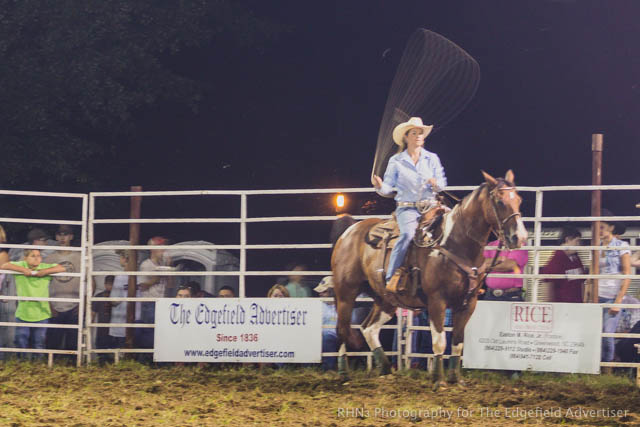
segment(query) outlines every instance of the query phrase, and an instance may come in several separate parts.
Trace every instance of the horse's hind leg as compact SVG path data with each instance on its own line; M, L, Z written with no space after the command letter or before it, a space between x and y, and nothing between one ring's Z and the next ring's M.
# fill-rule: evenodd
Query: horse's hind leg
M338 370L339 374L343 377L346 377L347 373L347 364L346 345L348 344L353 347L357 347L352 329L351 328L351 316L356 296L351 293L347 293L347 295L336 296L336 310L338 315L337 332L339 341Z
M382 347L379 339L379 335L381 327L392 318L395 307L386 304L382 306L376 302L373 306L369 315L363 324L363 335L369 347L373 352L373 356L376 367L380 368L381 374L384 375L391 373L391 364Z

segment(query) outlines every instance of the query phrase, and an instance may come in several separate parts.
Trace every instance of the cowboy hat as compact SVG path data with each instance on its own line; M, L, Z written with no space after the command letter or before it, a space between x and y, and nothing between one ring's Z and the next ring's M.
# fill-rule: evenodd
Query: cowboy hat
M396 144L402 145L403 141L403 138L407 131L413 128L418 128L423 129L425 139L433 129L433 125L424 125L420 117L411 117L408 121L400 124L395 127L393 131L393 139Z
M313 290L318 293L324 292L329 289L334 287L333 286L332 277L330 276L325 276L320 282Z

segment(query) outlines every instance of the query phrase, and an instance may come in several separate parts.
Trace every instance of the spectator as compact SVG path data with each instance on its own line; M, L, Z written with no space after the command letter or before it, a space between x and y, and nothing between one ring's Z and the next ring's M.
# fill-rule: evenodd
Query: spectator
M638 333L632 331L636 325L640 325L640 308L625 308L621 310L620 320L616 329L616 333ZM629 350L635 350L633 344L640 342L640 338L616 338L615 341L616 355L622 362L634 362L633 356L629 361ZM640 304L640 300L629 295L625 295L622 301L623 304ZM634 354L638 355L637 350Z
M632 363L636 363L640 362L640 355L637 348L635 346L636 344L640 344L640 338L623 338L617 345L616 350L621 362ZM635 323L635 325L627 332L633 334L640 334L640 320Z
M4 247L0 247L0 266L10 261L8 251ZM0 244L6 243L7 241L6 233L3 227L0 224ZM3 290L3 285L5 274L0 273L0 292L4 291Z
M556 250L547 264L541 271L542 274L585 274L583 265L575 249ZM553 302L579 303L583 302L583 296L582 294L584 279L549 279L553 284ZM562 229L558 243L561 246L580 246L581 234L579 230L571 226L567 226Z
M602 250L600 256L600 274L630 274L630 252L628 243L613 236L617 225L611 221L600 221L600 238L603 246L615 247L618 249ZM600 303L611 303L620 304L626 293L630 283L630 279L600 279L598 285L598 295ZM620 318L620 308L616 307L603 309L603 333L615 333ZM605 336L602 340L602 361L609 362L614 360L614 338ZM612 212L606 209L602 209L602 216L615 216ZM602 371L609 374L613 371L609 368Z
M59 265L42 263L42 257L38 249L26 249L23 261L6 262L0 268L21 273L15 276L17 295L23 297L30 297L49 298L49 283L51 279L50 274L64 272L65 268ZM51 316L51 312L48 301L19 301L15 315L17 323L29 323L48 324ZM15 344L17 348L28 348L30 339L33 339L33 347L37 349L45 349L46 328L40 327L28 327L18 326L15 330Z
M78 328L48 328L47 335L47 347L53 349L77 350ZM80 277L62 276L53 276L49 285L49 295L54 298L79 298ZM66 302L50 301L52 316L50 323L55 324L78 325L79 302ZM67 273L79 273L81 269L81 251L55 250L44 259L47 264L57 264L63 266ZM60 247L69 248L74 238L73 228L68 225L59 225L55 237Z
M523 278L511 278L489 277L486 279L487 291L485 295L485 300L494 301L523 301ZM495 273L502 273L521 274L528 261L528 252L522 249L516 250L502 249L498 257L497 263L490 272ZM496 254L496 250L485 250L484 254L486 267L490 266ZM488 246L498 246L498 240L488 243Z
M49 246L49 236L47 232L40 228L34 228L28 232L27 237L28 244L32 245L43 246ZM41 249L40 252L42 258L45 259L55 251L47 249Z
M278 284L276 284L272 286L268 292L267 297L270 298L277 298L290 297L289 293L285 286Z
M310 289L306 286L302 284L303 280L303 275L290 275L287 282L286 288L289 293L290 297L310 297L311 295ZM306 266L301 264L294 264L289 266L289 271L306 271Z
M322 318L322 352L337 352L337 348L338 338L336 330L337 320L337 313L334 301L323 301ZM326 298L334 296L332 277L326 275L313 290L318 293L320 297ZM322 366L323 370L336 370L337 360L335 356L322 356ZM326 328L326 326L332 326L332 328Z
M13 322L14 302L8 303L9 301L0 300L0 322ZM0 327L0 347L9 347L13 333L11 329L13 327ZM6 274L0 272L0 295L9 295L10 293L8 289L9 283L5 281ZM10 261L9 253L5 248L0 246L0 266ZM4 228L0 225L0 244L7 243L7 237ZM0 360L4 360L4 353L0 353Z
M127 323L127 303L116 301L112 301L111 304L110 323L119 324ZM111 291L111 296L115 298L124 298L128 296L128 280L129 276L123 275L118 275L114 277L113 284ZM126 332L126 327L111 326L108 332L110 341L112 348L122 348L125 346ZM129 258L128 252L124 250L116 250L116 254L119 255L119 262L124 271L127 269Z
M218 298L235 298L236 296L234 291L231 287L227 286L222 286L224 287L221 287L218 293Z
M141 297L152 298L163 298L173 282L168 276L147 275L138 277L138 283ZM166 249L150 249L150 257L141 263L140 268L140 272L157 272L165 270L170 265L170 260L166 255ZM155 302L143 302L141 305L141 313L140 321L144 324L155 324ZM154 332L152 328L139 328L138 333L139 348L153 348ZM148 245L152 246L167 245L169 240L163 237L153 237L148 241Z
M288 298L289 294L284 286L277 283L271 287L268 292L267 295L268 298ZM259 363L258 365L260 369L271 366L277 368L281 368L285 366L285 363Z
M212 298L215 296L214 295L206 291L202 290L200 284L196 281L189 281L191 282L187 282L185 286L188 286L191 290L191 294L193 298Z
M178 287L177 292L175 297L178 298L191 298L192 296L191 291L192 293L192 288L187 284ZM183 362L175 362L176 367L177 366L183 366L186 364ZM205 362L200 362L199 361L198 366L203 366Z
M176 298L192 298L191 289L192 288L187 285L182 285L177 289Z
M640 251L636 251L631 257L630 262L631 262L631 266L636 268L640 268Z
M0 265L4 264L9 261L9 257L8 252L5 247L0 247ZM0 244L3 244L7 242L7 238L6 233L3 227L0 224ZM0 287L2 281L0 275Z
M93 321L99 323L111 323L111 315L112 305L110 301L95 301L92 303ZM98 327L96 337L96 349L108 349L112 347L112 343L109 333L109 328L105 327ZM95 297L101 298L105 297L106 298L110 297L113 288L114 276L106 276L104 282L105 290L95 295ZM102 361L106 360L106 355L100 354L98 359Z

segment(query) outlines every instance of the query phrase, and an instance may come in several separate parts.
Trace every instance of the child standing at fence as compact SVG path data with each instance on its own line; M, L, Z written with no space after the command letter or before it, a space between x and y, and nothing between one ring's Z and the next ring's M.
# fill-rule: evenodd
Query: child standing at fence
M600 273L614 275L619 274L630 275L630 252L628 243L617 238L615 228L621 224L610 221L601 221L600 226L601 245L618 248L601 251L600 256ZM611 303L620 304L626 293L630 283L630 279L600 279L598 285L598 291L599 303ZM615 333L620 317L620 308L616 307L603 309L603 333ZM601 357L602 361L609 362L614 361L614 346L615 338L605 336L602 340L602 350ZM602 216L613 217L613 213L606 209L601 209ZM612 371L609 366L601 371L608 373Z
M8 262L3 264L0 268L21 273L15 276L17 296L49 298L49 283L51 279L50 274L65 272L65 268L61 265L42 263L42 257L39 249L26 249L24 253L24 259L20 261ZM34 324L47 324L51 315L49 301L19 301L15 315L17 323ZM31 339L33 342L33 348L44 349L46 332L46 328L40 327L17 326L15 330L15 347L20 348L28 348Z

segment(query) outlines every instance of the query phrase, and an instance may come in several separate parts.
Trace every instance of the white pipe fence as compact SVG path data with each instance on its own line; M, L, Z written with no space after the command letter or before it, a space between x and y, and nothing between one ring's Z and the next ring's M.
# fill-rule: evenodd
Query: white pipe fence
M0 222L81 225L81 246L69 249L82 252L82 268L80 296L80 321L77 328L85 333L79 333L77 359L79 365L83 354L89 362L95 354L113 353L118 360L122 354L152 352L152 349L92 349L92 338L97 327L118 327L153 328L153 324L129 323L94 323L91 307L93 302L153 302L154 298L96 297L87 285L95 278L111 275L148 276L148 272L135 272L94 270L94 257L96 253L121 249L132 250L149 250L148 245L95 245L95 227L103 225L147 224L226 224L231 227L238 227L239 237L237 244L182 245L180 249L199 250L231 250L239 252L239 271L173 271L153 272L157 276L238 276L239 297L246 297L246 277L296 275L313 276L323 276L332 274L330 270L314 271L247 270L247 251L274 250L326 250L331 248L330 243L270 244L248 244L247 224L289 223L332 221L337 217L330 215L284 216L248 216L249 206L255 196L272 196L374 193L371 188L336 188L332 189L221 191L177 191L105 192L82 194L1 191L0 195L80 198L82 202L82 221L20 218L0 218ZM534 216L522 218L527 224L532 223L530 241L523 249L530 251L531 271L518 274L501 274L501 277L515 277L531 280L529 294L532 301L538 301L540 281L547 279L639 278L639 275L540 274L542 251L568 249L568 247L555 245L543 245L542 240L550 235L541 227L545 223L553 224L577 222L585 223L597 220L620 220L628 222L640 222L640 216L599 217L583 216L543 217L544 192L608 190L640 190L640 185L595 186L572 186L518 187L521 193L535 193ZM133 196L148 197L166 197L195 196L200 197L233 196L238 198L239 216L216 218L197 217L191 218L103 218L113 215L109 212L100 212L103 217L99 219L96 210L96 200L128 198ZM411 352L411 334L418 331L428 331L429 327L413 326L411 311L404 336L402 324L385 326L385 329L396 329L399 366L403 360L406 364L413 357L432 357ZM4 247L53 249L49 246L6 244ZM448 191L472 191L476 186L451 186ZM389 218L391 215L355 215L354 219L379 218ZM579 246L570 248L582 250L604 249L608 247ZM54 350L41 350L52 360L53 354L63 354ZM177 249L174 245L153 246L154 249ZM23 349L0 348L0 352L17 352ZM618 304L620 308L640 308L638 305ZM630 334L603 334L627 339ZM371 352L360 352L356 355L366 355L371 366ZM30 298L6 296L2 299L25 300ZM633 237L630 250L640 250ZM0 327L13 326L16 322L1 322ZM612 366L608 362L601 366ZM627 366L627 364L618 364L614 366ZM49 297L47 301L57 300ZM337 353L325 353L332 356Z
M87 209L88 195L84 194L23 191L0 190L0 195L47 198L52 199L63 199L80 200L81 204L77 211L81 220L41 219L29 218L0 218L0 222L11 223L58 225L63 225L79 226L81 232L77 236L81 245L77 247L49 246L21 244L1 244L5 248L38 249L42 250L67 251L80 251L80 273L59 273L54 276L80 277L79 298L40 298L6 295L0 296L1 304L5 304L9 301L32 301L65 302L77 303L79 312L77 324L56 324L50 323L46 324L5 321L0 322L0 330L12 327L44 328L77 329L76 350L36 349L27 349L4 346L0 346L0 353L23 353L46 354L48 364L52 367L54 354L63 355L76 355L76 365L80 366L82 362L83 328L82 320L85 306L86 274L86 230L88 222ZM0 271L5 274L16 275L14 271ZM11 334L5 333L6 340L11 342ZM5 314L10 313L5 307Z

